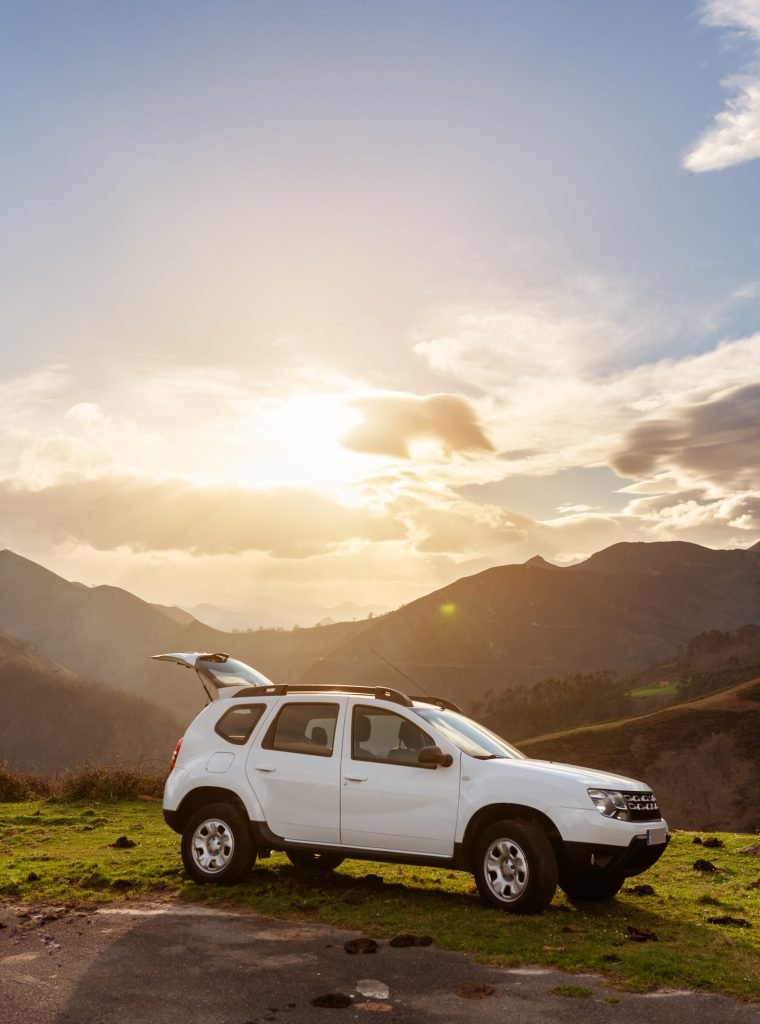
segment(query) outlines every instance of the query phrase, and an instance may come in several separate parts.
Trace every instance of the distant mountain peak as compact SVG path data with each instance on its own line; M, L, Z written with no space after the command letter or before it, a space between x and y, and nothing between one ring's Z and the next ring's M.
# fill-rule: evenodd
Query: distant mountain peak
M554 564L549 562L540 555L534 555L523 563L524 565L539 568L556 569L559 567Z

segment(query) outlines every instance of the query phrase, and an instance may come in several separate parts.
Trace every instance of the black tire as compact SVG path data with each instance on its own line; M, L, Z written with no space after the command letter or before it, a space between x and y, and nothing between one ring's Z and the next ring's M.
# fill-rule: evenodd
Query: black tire
M296 850L287 850L286 854L292 865L298 868L313 869L327 872L335 869L343 862L345 858L337 854Z
M602 902L612 899L622 887L627 877L618 872L598 877L583 875L562 876L559 883L561 888L571 900L579 900L591 902Z
M234 884L250 871L256 859L256 853L251 836L250 825L245 816L237 807L223 802L204 806L192 814L188 820L183 831L181 848L183 864L188 875L197 883Z
M524 819L508 819L491 824L481 833L475 844L473 873L480 896L484 904L515 914L541 913L551 902L557 888L558 872L557 861L551 842L540 826Z

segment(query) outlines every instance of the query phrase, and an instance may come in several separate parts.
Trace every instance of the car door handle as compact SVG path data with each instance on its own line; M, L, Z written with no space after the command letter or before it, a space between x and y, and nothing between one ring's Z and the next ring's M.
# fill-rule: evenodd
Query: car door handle
M267 773L271 773L276 771L276 767L266 766L255 766L257 771Z
M362 777L356 776L346 776L343 781L347 781L362 782L367 781L367 776Z

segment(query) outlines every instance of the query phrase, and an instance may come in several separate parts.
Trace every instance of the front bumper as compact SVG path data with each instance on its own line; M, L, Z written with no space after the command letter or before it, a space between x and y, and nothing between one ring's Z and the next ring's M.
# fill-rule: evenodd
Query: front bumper
M566 871L575 875L590 875L596 877L622 873L626 877L638 875L655 864L665 851L672 836L667 832L664 842L649 844L647 834L634 836L628 846L621 847L595 843L577 842L564 842L563 862L560 866L561 872Z

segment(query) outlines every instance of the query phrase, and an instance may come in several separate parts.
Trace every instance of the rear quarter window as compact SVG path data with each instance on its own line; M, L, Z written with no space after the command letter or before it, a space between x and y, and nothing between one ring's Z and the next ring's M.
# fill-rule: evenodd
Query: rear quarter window
M237 705L226 710L215 726L216 733L230 743L241 745L247 742L265 710L266 705L260 704L256 705Z

